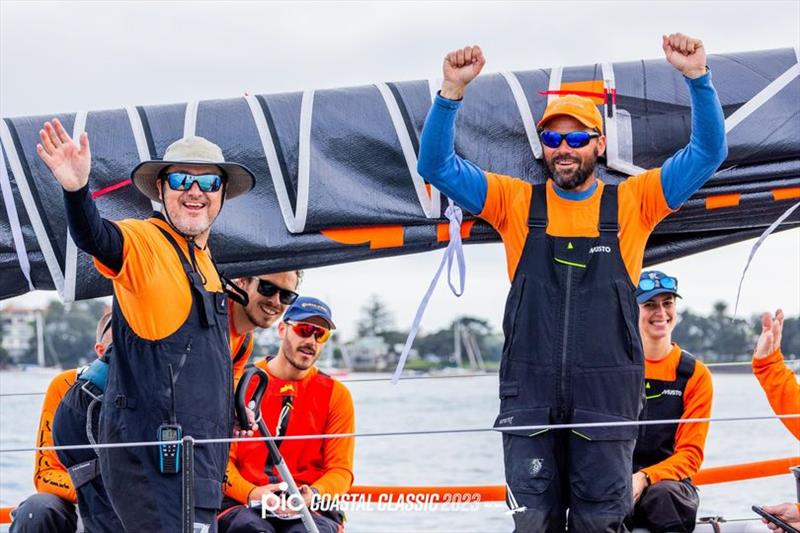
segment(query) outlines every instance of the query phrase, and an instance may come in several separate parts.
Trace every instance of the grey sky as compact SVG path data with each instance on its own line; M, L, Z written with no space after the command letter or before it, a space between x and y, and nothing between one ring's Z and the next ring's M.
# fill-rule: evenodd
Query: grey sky
M481 44L488 59L487 72L661 57L660 34L678 31L702 38L710 54L800 45L800 2L678 2L404 3L375 3L141 2L16 2L0 1L0 116L15 116L232 97L248 92L266 93L367 84L378 81L440 77L441 59L448 50L468 44ZM443 252L415 256L371 261L308 271L302 291L328 299L346 336L358 316L359 308L369 293L379 293L395 312L398 326L407 327ZM499 245L467 246L467 293L458 300L441 287L431 301L425 323L427 330L444 326L458 313L482 316L499 326L508 285L504 255ZM792 315L800 314L800 230L771 237L759 252L744 284L740 315L782 306ZM705 313L718 298L733 304L739 276L751 247L751 241L660 266L679 278L684 304Z

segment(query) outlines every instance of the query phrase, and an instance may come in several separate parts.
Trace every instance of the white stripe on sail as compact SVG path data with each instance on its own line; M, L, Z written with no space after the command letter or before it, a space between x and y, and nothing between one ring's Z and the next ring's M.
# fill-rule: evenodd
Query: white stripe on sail
M729 132L786 86L800 74L800 64L795 64L774 80L746 103L738 109L725 120L725 133Z
M548 94L547 100L548 104L553 100L560 96L557 94L552 94L555 91L559 91L561 87L561 83L563 71L563 67L557 66L559 67L551 67L548 90L551 94Z
M67 228L65 262L65 284L63 298L64 302L71 302L75 300L76 285L77 257L77 246L72 238L68 226ZM79 145L81 135L85 130L88 113L87 111L77 112L74 122L72 136L73 142Z
M251 94L244 97L250 109L262 146L286 228L291 233L302 233L305 228L307 216L310 174L310 134L312 118L314 90L304 91L301 105L300 120L300 139L298 169L298 183L296 212L293 212L275 147L263 112L257 98Z
M187 102L185 111L184 124L183 137L192 137L196 135L196 127L199 102L197 101Z
M29 290L34 290L30 272L30 265L19 219L11 188L10 180L6 166L4 152L6 146L0 146L0 189L2 193L4 204L7 212L16 254L18 259L20 268L28 283Z
M0 139L5 147L11 170L14 177L29 219L52 280L59 294L63 297L64 291L64 277L55 255L41 217L32 194L30 186L22 168L21 162L14 146L11 135L5 120L0 120Z
M440 192L434 187L430 186L431 193L429 197L423 178L417 173L417 157L398 104L392 92L385 83L376 83L376 87L379 91L385 103L401 146L402 152L416 192L419 203L424 213L427 218L439 218L441 214Z
M434 101L437 94L441 87L442 82L442 78L431 78L427 80L428 88L430 94L431 102Z
M150 160L150 155L144 130L140 117L136 108L132 106L125 107L128 116L135 142L140 162ZM155 211L160 211L161 207L160 203L153 200L151 200L151 205Z
M522 120L526 135L532 152L537 159L542 159L542 150L535 127L535 122L530 107L526 98L521 84L516 76L513 72L500 72L507 83L511 91Z

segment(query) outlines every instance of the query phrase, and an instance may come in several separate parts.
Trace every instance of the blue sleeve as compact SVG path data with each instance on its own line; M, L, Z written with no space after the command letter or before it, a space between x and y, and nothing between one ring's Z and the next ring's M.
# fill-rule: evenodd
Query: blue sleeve
M455 121L461 102L443 98L437 95L429 113L422 132L417 170L421 176L460 206L475 214L479 214L483 209L488 188L487 179L483 171L473 163L462 158L455 154L454 147Z
M69 229L76 246L85 252L95 257L104 265L117 272L122 268L123 250L123 238L122 234L115 224L102 218L89 192L88 184L75 192L63 191Z
M667 160L662 167L661 176L662 187L667 204L672 209L677 209L708 180L727 157L727 149L723 111L715 89L711 82L711 73L707 72L704 76L694 79L686 79L691 99L691 134L689 144L680 150Z

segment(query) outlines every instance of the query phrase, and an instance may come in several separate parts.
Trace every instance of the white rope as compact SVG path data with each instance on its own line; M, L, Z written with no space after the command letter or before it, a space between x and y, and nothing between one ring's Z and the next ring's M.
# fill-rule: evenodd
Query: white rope
M448 198L448 206L445 215L449 221L449 242L438 268L418 308L411 328L394 373L391 379L392 384L397 384L402 374L404 366L414 340L418 332L423 315L445 265L447 263L448 277L448 282L453 293L459 298L463 293L465 284L465 263L460 232L463 214L460 208L454 205L452 200ZM459 289L454 286L452 279L452 263L455 254L459 273Z
M668 419L609 422L595 422L564 424L552 424L512 426L502 428L490 427L441 429L437 430L421 430L388 432L320 434L262 437L238 437L199 439L194 440L196 445L222 443L297 440L386 437L494 432L498 433L519 432L535 432L539 431L604 427L620 427L650 425L725 422L738 422L783 419L800 419L800 414L787 414L785 415L770 415L738 417ZM26 448L0 449L0 453L9 453L39 451L92 449L92 445L68 445L66 446L47 446ZM183 441L145 441L97 444L96 448L114 448L155 446L163 444L178 444Z
M738 309L738 304L740 299L743 282L747 271L757 251L761 245L774 230L800 206L800 201L789 208L774 222L766 229L754 244L750 252L745 266L742 273L739 283L733 316L735 319Z

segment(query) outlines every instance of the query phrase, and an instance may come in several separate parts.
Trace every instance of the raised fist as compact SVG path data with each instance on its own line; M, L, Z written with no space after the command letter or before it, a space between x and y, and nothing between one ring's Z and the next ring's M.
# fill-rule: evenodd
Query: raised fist
M666 58L668 62L685 76L691 79L697 78L705 74L706 70L706 55L702 41L679 33L662 36L662 47Z
M465 88L473 79L477 77L483 68L486 62L481 49L477 46L468 46L461 49L450 52L445 56L443 64L443 80L441 92L442 96L449 99L458 99L462 98Z

